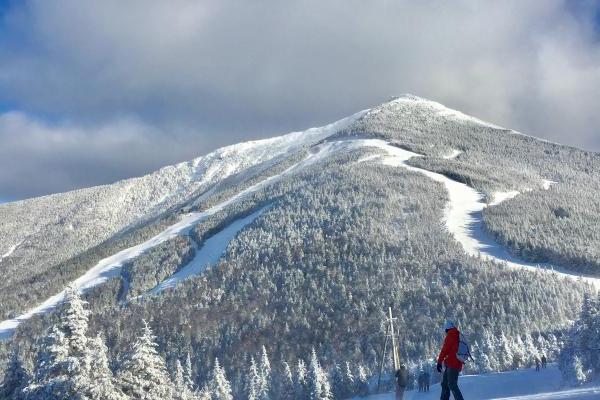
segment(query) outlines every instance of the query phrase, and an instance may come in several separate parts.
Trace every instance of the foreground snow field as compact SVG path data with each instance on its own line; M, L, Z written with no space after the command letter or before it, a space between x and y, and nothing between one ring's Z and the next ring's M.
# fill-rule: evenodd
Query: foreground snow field
M529 369L498 373L480 375L464 376L459 377L459 384L465 400L490 400L494 399L513 400L560 400L564 399L583 400L600 399L600 386L590 387L572 388L564 387L562 381L560 373L556 365L549 365L547 369L536 372L534 368ZM416 390L405 392L404 400L435 400L439 399L441 391L439 383L431 386L429 393L420 393ZM386 393L377 395L372 395L361 399L376 400L391 400L395 398L393 393Z

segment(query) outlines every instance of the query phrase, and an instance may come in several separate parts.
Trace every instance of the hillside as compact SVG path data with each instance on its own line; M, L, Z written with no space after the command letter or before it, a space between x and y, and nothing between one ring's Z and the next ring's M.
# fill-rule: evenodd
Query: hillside
M327 367L347 362L375 371L383 345L383 313L391 304L398 316L403 357L415 363L428 361L440 344L442 321L450 316L464 325L464 331L478 348L484 349L492 336L501 341L517 343L514 351L535 347L540 352L555 353L563 331L579 311L584 290L600 282L600 260L594 222L600 208L600 155L540 140L472 118L434 102L405 95L325 127L224 148L187 163L161 169L154 174L106 186L0 205L0 265L4 278L0 286L0 336L21 345L29 364L34 358L35 341L56 318L52 310L59 304L70 281L84 292L92 310L91 330L105 334L112 359L119 360L146 319L157 335L161 354L172 360L191 355L194 382L205 382L215 356L220 359L238 393L243 387L241 371L264 344L277 366L284 360L294 363L315 348ZM497 359L472 370L503 370L532 361L525 352L520 359Z

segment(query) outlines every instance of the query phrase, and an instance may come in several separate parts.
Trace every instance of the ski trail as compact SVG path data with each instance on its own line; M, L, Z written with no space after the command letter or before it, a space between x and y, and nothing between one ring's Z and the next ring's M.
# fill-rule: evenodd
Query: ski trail
M192 212L181 217L180 221L170 226L155 236L140 244L123 250L113 255L101 260L84 274L71 283L82 293L105 282L112 277L119 276L124 263L137 257L146 251L178 235L188 234L189 230L206 218L224 209L235 202L245 198L269 185L298 170L314 164L330 155L339 148L339 142L330 142L313 147L307 157L278 174L269 177L239 192L228 199L202 212ZM0 340L9 339L19 324L37 314L47 313L56 307L64 298L65 290L62 291L48 298L44 302L15 318L0 322Z
M421 155L399 148L379 139L355 139L366 147L376 147L388 154L379 158L383 164L402 168L423 174L435 181L444 184L449 196L449 201L444 212L444 221L448 230L463 247L467 254L502 263L512 268L520 268L535 271L543 270L554 273L559 276L576 280L581 280L592 285L598 290L600 289L600 278L580 275L548 263L530 263L519 259L513 256L490 235L486 231L483 221L482 212L485 207L496 205L519 194L517 191L497 193L494 197L494 201L489 205L485 202L482 194L467 185L450 179L444 175L420 168L408 165L407 161L414 157L420 157ZM545 183L543 187L549 187L551 183Z
M209 238L205 242L198 250L194 258L185 266L179 270L152 289L138 297L143 297L157 294L169 288L175 287L178 283L192 276L198 275L202 272L209 266L217 263L222 256L231 240L236 236L238 232L251 223L258 217L266 211L270 206L266 206L248 216L236 220L219 232Z

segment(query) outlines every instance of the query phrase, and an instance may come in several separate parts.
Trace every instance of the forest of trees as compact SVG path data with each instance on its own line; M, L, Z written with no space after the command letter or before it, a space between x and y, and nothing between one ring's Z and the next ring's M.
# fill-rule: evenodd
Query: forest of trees
M373 391L373 374L361 364L354 368L348 361L323 367L313 347L307 362L299 358L293 367L285 360L274 368L264 345L258 355L249 357L247 365L242 368L237 387L233 387L218 359L201 361L209 367L209 373L202 382L196 378L190 354L180 358L160 355L157 339L149 325L143 319L139 325L135 337L127 350L111 360L102 334L89 336L89 309L73 286L67 289L65 299L57 312L56 321L34 345L35 359L29 367L15 345L0 385L0 397L7 400L56 400L71 399L94 400L231 400L235 399L254 400L284 399L295 400L312 400L345 399L355 395L364 396ZM553 334L547 339L540 335L534 339L530 334L512 341L503 336L496 337L486 330L480 343L474 342L472 351L477 358L467 371L484 373L496 370L493 366L509 369L531 365L534 358L543 355L553 357L560 346ZM414 379L418 372L431 367L425 363L409 363L411 374L410 387L414 386ZM381 390L392 390L391 375L387 370Z

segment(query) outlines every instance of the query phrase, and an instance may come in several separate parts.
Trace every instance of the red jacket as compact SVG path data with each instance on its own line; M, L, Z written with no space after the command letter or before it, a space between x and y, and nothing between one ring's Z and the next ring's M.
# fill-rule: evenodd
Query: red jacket
M463 363L457 359L456 355L458 351L459 347L459 336L460 334L457 328L452 328L448 330L448 331L438 358L438 363L444 363L448 367L462 371Z

